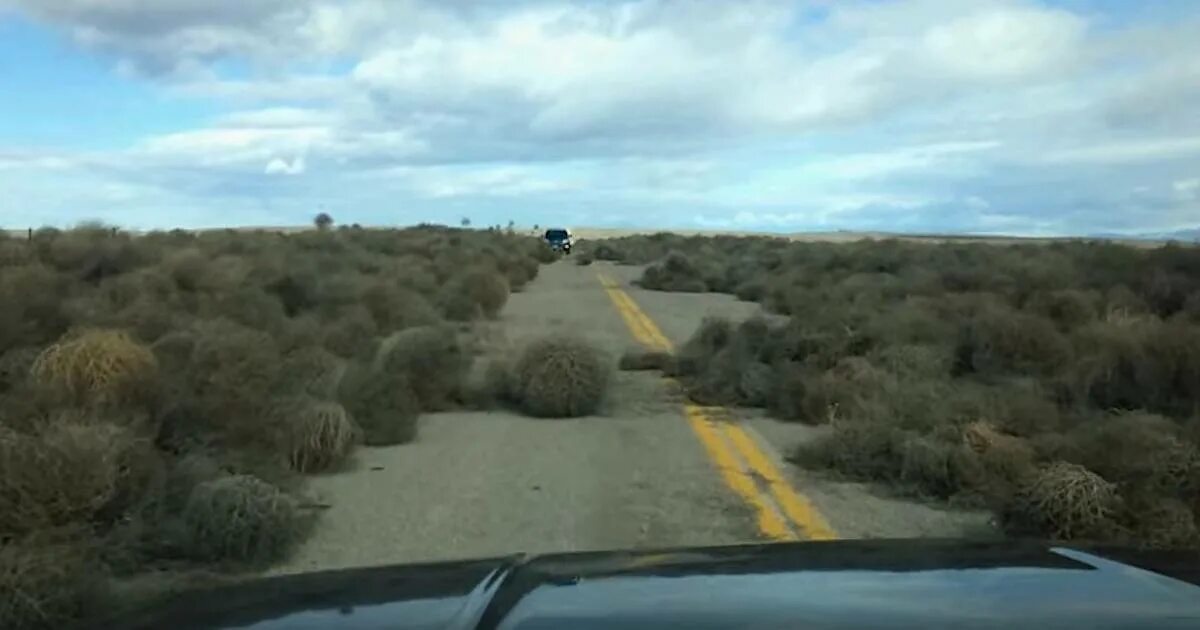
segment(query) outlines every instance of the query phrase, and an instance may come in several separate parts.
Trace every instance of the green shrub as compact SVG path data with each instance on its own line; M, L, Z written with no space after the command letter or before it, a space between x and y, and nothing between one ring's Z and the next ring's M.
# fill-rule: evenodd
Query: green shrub
M61 336L71 324L62 296L71 294L73 287L66 277L43 265L37 263L19 267L0 269L0 352L18 346L46 344Z
M893 481L897 479L903 462L900 446L910 435L888 424L859 421L836 421L830 433L797 447L792 458L806 467L831 469L854 479L884 481Z
M201 483L194 488L182 513L187 548L195 558L208 561L245 563L253 565L282 559L297 541L302 528L302 522L294 499L266 482L249 475L233 475Z
M67 541L43 541L44 536L32 536L0 545L0 627L12 630L67 627L77 622L88 614L98 612L109 597L104 591L102 581L102 568L95 562L94 555L83 543Z
M1009 310L989 309L969 321L961 332L956 350L958 368L966 371L988 374L1007 373L1026 374L1047 376L1057 374L1072 362L1072 349L1068 340L1055 330L1054 326L1044 319Z
M611 369L607 359L602 352L584 340L568 336L551 336L534 341L523 350L512 371L511 393L518 407L527 414L539 417L573 417L589 415L597 411L607 391Z
M263 444L272 442L272 428L261 421L267 413L271 394L276 392L282 379L280 354L274 340L266 333L249 329L222 319L197 326L186 372L186 386L201 415L216 430L236 444Z
M146 455L148 444L134 436L130 430L110 423L63 418L41 427L36 435L21 434L0 426L0 537L25 535L58 527L88 522L101 516L116 517L141 494L152 473L154 461Z
M1065 455L1069 460L1084 466L1116 485L1127 496L1146 494L1164 496L1178 493L1187 483L1193 467L1200 463L1200 449L1182 439L1180 427L1170 419L1143 413L1128 413L1090 418L1080 424L1066 435L1071 446Z
M321 472L337 466L350 454L358 438L356 429L345 409L338 403L298 397L281 405L277 412L282 415L283 440L291 470L303 473Z
M333 321L323 326L323 345L336 355L345 358L353 358L367 356L373 353L377 345L378 327L369 310L363 305L353 305L340 308Z
M1052 320L1062 328L1068 330L1081 326L1093 321L1098 317L1101 297L1097 291L1083 291L1072 289L1065 289L1054 291L1034 294L1026 305L1026 310Z
M347 367L339 388L338 398L350 413L359 427L362 434L363 443L369 446L383 446L411 442L417 435L420 402L409 383L406 375L392 374L360 364L352 364Z
M701 270L689 257L681 252L673 251L660 263L648 267L643 273L637 284L643 288L662 291L685 292L706 292L708 288Z
M438 312L425 297L413 290L378 282L367 288L362 295L362 303L371 314L380 333L385 334L407 328L435 324L440 320Z
M8 391L19 386L29 378L31 369L41 352L38 348L28 347L24 348L14 348L0 354L0 393Z
M287 393L310 396L322 400L330 400L335 396L343 368L343 360L319 346L306 346L292 350L283 356L280 370L281 374L282 387Z
M481 305L469 294L456 285L448 285L440 294L438 302L443 316L448 320L458 322L469 322L484 318Z
M624 260L624 255L615 248L607 243L600 243L593 248L591 252L596 260L620 262Z
M496 318L507 301L509 294L509 286L504 277L492 270L483 268L476 268L465 273L454 280L449 284L453 289L462 292L478 305L480 310L485 317Z
M436 411L448 408L459 395L470 365L470 357L463 347L453 329L445 326L430 326L408 329L395 334L386 341L377 361L378 368L394 377L406 379L419 402L421 409L428 411Z

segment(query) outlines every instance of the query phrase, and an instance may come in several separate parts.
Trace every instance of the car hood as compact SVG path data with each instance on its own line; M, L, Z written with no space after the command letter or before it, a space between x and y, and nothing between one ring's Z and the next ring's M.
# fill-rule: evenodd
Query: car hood
M646 551L594 552L365 568L266 578L184 595L119 618L103 620L91 627L196 629L223 628L346 628L722 628L729 627L912 628L945 627L966 628L1120 628L1200 628L1200 554L1052 546L1030 542L981 542L910 540L785 543Z

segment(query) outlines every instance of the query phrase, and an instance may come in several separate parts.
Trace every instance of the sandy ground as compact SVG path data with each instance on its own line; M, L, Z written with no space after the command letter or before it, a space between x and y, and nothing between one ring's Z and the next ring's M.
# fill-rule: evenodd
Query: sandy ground
M736 543L759 540L751 511L724 486L682 415L679 397L655 372L617 372L609 399L599 416L569 420L537 420L500 411L439 413L422 417L418 441L402 446L360 449L349 471L311 478L308 488L327 508L310 540L277 573L396 563L456 559L506 554ZM785 464L780 454L818 434L819 429L774 421L755 411L737 412L760 438L799 491L809 496L842 537L964 536L987 531L985 514L951 511L886 497L863 485L830 481ZM523 340L555 329L582 334L611 352L613 359L635 343L595 276L598 269L626 283L640 273L639 268L604 265L578 267L569 260L545 267L525 292L512 296L499 322L489 325L493 343L517 345ZM760 307L726 296L647 292L627 285L625 289L677 344L685 340L707 314L743 318L757 313Z

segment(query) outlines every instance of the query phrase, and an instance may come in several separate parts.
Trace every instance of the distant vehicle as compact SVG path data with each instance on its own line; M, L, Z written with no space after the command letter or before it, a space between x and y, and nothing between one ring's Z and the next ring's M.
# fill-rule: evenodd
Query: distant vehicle
M560 228L552 228L545 231L543 238L548 245L555 251L561 251L565 254L570 254L573 243L575 239L568 230Z
M210 630L253 627L257 629L321 628L348 630L375 628L527 629L672 628L1081 628L1200 628L1200 553L1078 548L1025 542L935 541L917 539L782 543L684 549L611 551L537 556L523 555L432 564L386 566L257 579L208 591L183 593L149 607L97 622L95 628Z

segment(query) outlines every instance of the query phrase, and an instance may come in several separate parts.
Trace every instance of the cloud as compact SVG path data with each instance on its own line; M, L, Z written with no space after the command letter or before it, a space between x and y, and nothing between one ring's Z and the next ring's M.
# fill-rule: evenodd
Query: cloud
M1130 15L1098 5L1085 12L1033 0L915 0L906 2L783 0L714 3L673 0L492 2L393 0L0 0L173 99L203 102L220 110L202 125L151 130L112 150L43 152L39 147L0 147L0 174L83 173L102 190L122 190L127 205L175 200L188 207L227 207L232 197L252 207L311 202L314 192L383 214L398 205L423 216L470 201L504 214L552 215L565 207L595 209L597 220L662 220L745 226L847 226L976 229L1084 230L1133 223L1176 222L1195 208L1194 190L1174 186L1191 181L1200 144L1200 68L1195 19ZM1131 195L1140 186L1155 195ZM81 191L78 207L93 199Z
M1109 142L1057 151L1041 157L1044 162L1107 164L1169 160L1194 157L1200 154L1200 136L1193 137L1150 138L1116 142Z
M294 159L290 162L280 158L274 158L265 167L264 173L268 175L296 175L303 174L306 169L305 157L301 156Z

